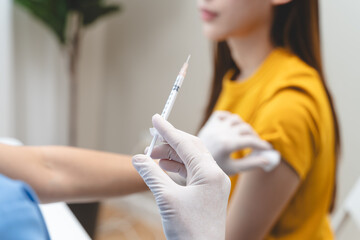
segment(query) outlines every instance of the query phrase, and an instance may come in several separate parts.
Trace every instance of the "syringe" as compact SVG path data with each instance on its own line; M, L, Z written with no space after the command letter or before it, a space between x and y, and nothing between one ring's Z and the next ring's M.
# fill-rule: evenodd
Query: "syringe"
M166 103L161 115L165 120L167 120L169 116L174 104L180 88L181 88L184 79L187 71L189 60L191 56L190 54L182 67L176 79L172 89ZM150 157L159 135L155 132L151 143L146 155Z

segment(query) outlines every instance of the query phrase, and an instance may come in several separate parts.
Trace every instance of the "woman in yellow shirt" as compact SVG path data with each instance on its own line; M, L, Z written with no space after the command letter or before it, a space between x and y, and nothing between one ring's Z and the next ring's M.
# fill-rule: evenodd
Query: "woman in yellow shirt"
M319 45L318 17L317 0L199 0L199 5L204 23L204 29L207 36L216 41L214 82L205 122L214 110L225 110L238 114L245 121L251 124L255 131L281 153L282 161L276 169L268 174L259 169L232 178L233 188L228 212L226 239L333 239L327 216L333 205L337 147L340 141L335 113L322 74ZM129 156L91 151L65 147L10 147L0 144L0 172L10 177L27 181L36 191L43 202L62 201L80 202L146 190L146 186L131 164ZM237 158L244 156L247 152L239 151L232 157Z
M232 177L232 190L227 219L226 239L283 239L334 239L328 220L328 215L334 204L337 150L340 142L336 116L330 95L327 89L322 72L319 42L318 15L318 1L314 0L199 0L199 4L205 35L216 42L214 75L211 95L204 122L205 123L214 110L222 110L237 114L246 122L250 124L260 137L270 143L281 155L281 164L270 173L259 170L251 171ZM247 152L241 149L231 156L237 159L243 157ZM213 138L212 146L219 139Z

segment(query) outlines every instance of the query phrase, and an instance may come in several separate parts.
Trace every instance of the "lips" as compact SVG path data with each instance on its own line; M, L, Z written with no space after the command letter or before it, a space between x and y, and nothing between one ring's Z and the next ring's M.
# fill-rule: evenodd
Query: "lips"
M217 13L206 9L202 9L200 10L201 14L201 18L205 21L211 21L215 19L218 15Z

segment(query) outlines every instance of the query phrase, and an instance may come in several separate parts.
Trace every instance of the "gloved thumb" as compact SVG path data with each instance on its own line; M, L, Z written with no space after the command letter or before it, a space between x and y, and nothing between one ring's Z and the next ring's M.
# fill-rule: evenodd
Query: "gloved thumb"
M150 158L145 155L139 154L132 157L132 163L135 168L143 179L144 181L153 193L155 195L156 195L166 187L170 187L169 185L173 183L174 183L170 177L159 167L157 163Z

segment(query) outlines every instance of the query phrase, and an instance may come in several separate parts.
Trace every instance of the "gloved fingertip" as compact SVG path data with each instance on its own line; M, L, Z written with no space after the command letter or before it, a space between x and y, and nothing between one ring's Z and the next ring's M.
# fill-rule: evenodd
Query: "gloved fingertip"
M263 150L269 150L273 149L273 146L271 145L272 144L266 141L263 141Z
M159 125L160 126L164 124L162 124L164 120L159 114L154 114L156 115L153 115L152 119L152 123L154 127L154 129L158 132Z
M132 161L134 163L142 163L147 161L148 159L148 157L147 156L142 154L138 154L138 155L133 156Z
M281 157L280 153L278 151L274 150L267 150L262 152L262 155L267 158L268 162L268 163L265 167L264 165L264 170L268 172L272 170L280 163Z
M158 119L159 119L163 118L157 113L152 116L152 120L155 121Z
M169 129L173 128L173 126L166 120L161 116L159 114L155 114L152 119L152 121L154 128L157 132L159 136L165 137L164 134L166 135L166 131Z

